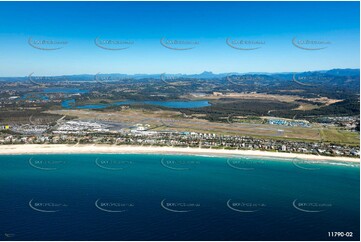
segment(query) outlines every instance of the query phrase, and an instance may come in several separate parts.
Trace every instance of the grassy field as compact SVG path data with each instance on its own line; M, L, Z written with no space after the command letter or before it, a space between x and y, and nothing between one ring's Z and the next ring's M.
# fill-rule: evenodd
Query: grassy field
M360 138L359 133L342 130L341 129L332 127L333 128L321 129L320 128L320 133L323 140L323 141L328 142L332 142L346 144L359 144L360 140Z

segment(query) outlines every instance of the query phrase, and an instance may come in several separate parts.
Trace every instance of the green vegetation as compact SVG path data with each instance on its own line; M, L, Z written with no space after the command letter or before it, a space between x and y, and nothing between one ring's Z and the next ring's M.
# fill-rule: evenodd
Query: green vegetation
M295 104L283 102L270 100L250 99L221 99L219 100L214 100L211 102L212 106L202 108L190 109L179 109L179 111L184 113L188 115L195 114L206 114L205 120L214 121L228 121L223 118L231 116L253 116L251 117L260 116L267 116L275 110L290 110L299 106L295 103Z
M355 132L345 131L347 130L342 130L339 128L329 128L327 129L320 129L320 133L323 141L326 142L336 143L341 144L351 144L356 145L354 144L359 144L360 140L360 138L359 133Z

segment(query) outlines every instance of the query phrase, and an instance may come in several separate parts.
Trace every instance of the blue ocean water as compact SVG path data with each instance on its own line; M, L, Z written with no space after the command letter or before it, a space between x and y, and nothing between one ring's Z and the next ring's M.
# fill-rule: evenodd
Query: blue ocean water
M78 109L97 109L104 108L112 106L116 106L134 104L146 104L159 106L171 108L197 108L206 107L211 105L208 101L204 100L192 101L134 101L128 100L130 101L125 101L117 102L109 104L89 104L80 106L76 106L75 101L74 99L70 100L64 100L62 103L62 107L65 108L74 108L74 107Z
M175 155L120 155L97 155L16 155L0 156L0 240L330 240L359 240L360 236L359 225L360 202L359 195L359 165L349 165L341 163L329 164L312 164L298 160L281 161L276 159L239 157L233 158ZM327 232L344 232L344 238L329 238Z

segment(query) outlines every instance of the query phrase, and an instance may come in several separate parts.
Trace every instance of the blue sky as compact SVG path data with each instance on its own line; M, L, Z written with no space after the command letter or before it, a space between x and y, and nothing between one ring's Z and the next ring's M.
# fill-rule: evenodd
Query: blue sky
M319 70L338 68L359 68L360 48L359 2L131 2L0 2L0 76L26 76L33 72L37 75L46 75L110 73L125 73L129 74L142 73L199 73L205 71L220 72L281 72ZM106 50L98 47L93 43L96 36L103 40L134 41L126 50ZM162 37L172 40L182 40L199 42L193 49L180 51L166 48L159 43ZM33 40L51 40L68 42L61 49L49 51L36 49L28 44L29 37ZM295 47L291 41L295 37L299 40L315 40L328 42L326 49L310 51ZM227 38L235 40L249 40L263 42L256 50L241 50L232 48L225 43Z

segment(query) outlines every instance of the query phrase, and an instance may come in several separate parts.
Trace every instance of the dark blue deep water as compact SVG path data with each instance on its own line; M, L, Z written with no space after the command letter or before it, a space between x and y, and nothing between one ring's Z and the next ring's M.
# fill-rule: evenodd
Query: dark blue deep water
M152 155L14 155L12 156L0 156L0 240L209 240L359 240L359 166L339 164L310 164L299 161L284 161L272 159L236 158L231 159L216 157ZM327 232L345 232L342 238L329 238Z

